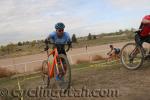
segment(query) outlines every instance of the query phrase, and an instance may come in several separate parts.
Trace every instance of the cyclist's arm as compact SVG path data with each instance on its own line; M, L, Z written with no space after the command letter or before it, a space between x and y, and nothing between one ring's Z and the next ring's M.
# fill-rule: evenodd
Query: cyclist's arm
M67 39L68 49L65 51L69 51L70 48L72 48L72 42L70 37L68 33L67 34Z
M134 32L139 33L142 31L142 30L144 26L144 24L150 24L150 20L144 19L143 19L139 28L140 29Z
M142 20L141 24L139 28L140 29L142 30L145 23L146 24L150 24L150 18L147 16L145 16Z
M142 19L142 24L150 24L150 15L146 16Z
M111 54L113 50L111 49L112 50L108 52L107 55L110 55Z
M49 34L47 38L45 39L45 43L46 47L45 50L48 50L49 49L48 45L49 43L53 43L54 41L54 35L53 34Z
M50 42L53 43L54 43L55 39L54 38L54 33L50 33L52 34L49 34L47 38L45 40Z

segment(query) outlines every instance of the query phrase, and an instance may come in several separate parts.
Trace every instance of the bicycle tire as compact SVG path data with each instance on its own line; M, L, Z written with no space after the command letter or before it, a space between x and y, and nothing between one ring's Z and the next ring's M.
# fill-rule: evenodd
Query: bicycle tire
M136 47L136 43L127 43L126 46L125 44L121 50L121 62L124 66L126 68L130 70L135 70L139 68L143 65L144 59L144 54L142 48L141 48L137 46ZM142 57L140 62L137 66L133 67L134 66L129 66L126 64L125 63L123 57L123 55L124 49L128 46L130 45L135 45L135 47L139 49L140 52Z
M59 54L58 57L59 58L66 60L65 61L65 63L67 67L66 70L67 68L68 80L68 81L65 88L63 88L65 91L69 89L71 84L71 69L67 56L63 54Z

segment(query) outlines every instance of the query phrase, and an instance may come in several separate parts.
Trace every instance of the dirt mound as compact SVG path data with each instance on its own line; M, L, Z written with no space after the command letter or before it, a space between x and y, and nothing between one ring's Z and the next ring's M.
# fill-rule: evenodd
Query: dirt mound
M11 71L6 68L1 68L0 66L0 78L5 77L7 77L15 74L16 73Z
M100 55L96 55L92 57L92 61L106 60L105 59L107 58L105 58Z
M81 60L82 59L78 60L77 59L76 64L87 63L90 61L88 60L83 59Z
M76 64L87 63L91 62L90 61L95 61L106 60L106 58L105 58L100 55L96 55L92 56L92 59L91 60L89 59L90 60L84 59L78 59L76 62Z

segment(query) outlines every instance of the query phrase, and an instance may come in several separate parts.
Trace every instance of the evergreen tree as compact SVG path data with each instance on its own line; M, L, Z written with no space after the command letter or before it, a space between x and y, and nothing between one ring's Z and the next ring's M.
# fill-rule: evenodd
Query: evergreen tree
M18 42L18 46L22 46L23 45L22 42Z
M72 42L76 43L77 41L76 35L74 33L72 37Z
M93 39L92 38L91 32L90 34L89 32L88 39L89 40Z

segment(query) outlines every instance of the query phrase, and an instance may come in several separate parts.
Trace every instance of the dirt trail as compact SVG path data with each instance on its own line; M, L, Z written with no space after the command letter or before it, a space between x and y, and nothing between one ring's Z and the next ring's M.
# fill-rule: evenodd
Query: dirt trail
M68 56L69 59L71 55L72 57L72 61L74 64L76 60L79 59L84 59L88 58L87 55L92 55L99 54L103 56L104 56L107 54L105 53L109 51L109 45L107 44L103 45L90 47L89 46L87 52L86 50L83 46L83 48L76 48L69 51L68 54L69 58ZM39 60L46 59L46 52L38 54L34 55L31 55L19 57L12 58L0 59L0 66L5 66L15 64L29 62ZM128 42L123 42L121 43L114 43L115 46L120 48L125 44ZM96 53L91 53L94 52ZM33 65L34 67L34 64Z
M21 73L26 71L26 72L30 71L39 70L41 66L43 60L45 60L47 56L46 52L44 52L39 54L33 55L31 55L19 57L14 58L0 59L0 67L6 67L10 69L11 70L16 71L17 69L17 71L21 72ZM103 44L105 45L94 46L88 47L86 52L86 48L85 47L81 48L75 48L74 50L74 48L68 52L68 57L70 64L75 64L79 61L83 61L82 60L86 61L90 61L97 55L99 55L104 58L106 57L106 53L110 50L109 48L109 44ZM133 42L131 41L127 42L123 42L117 43L113 43L114 46L118 48L122 48L126 43ZM17 64L19 65L11 66L7 66L10 65L15 65L13 64ZM31 63L29 62L34 61Z

